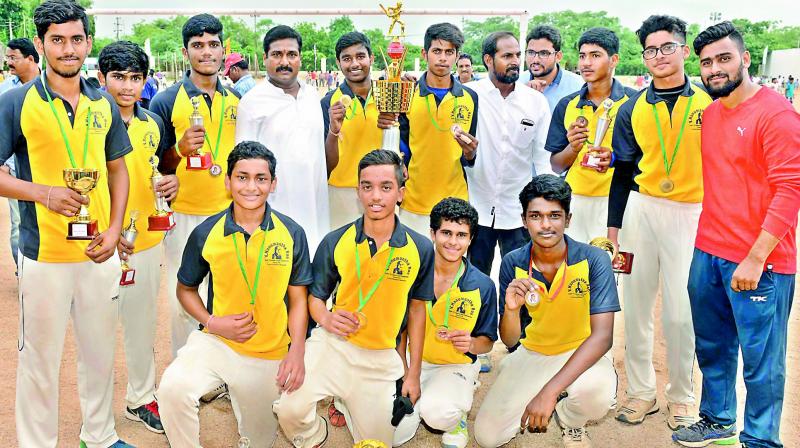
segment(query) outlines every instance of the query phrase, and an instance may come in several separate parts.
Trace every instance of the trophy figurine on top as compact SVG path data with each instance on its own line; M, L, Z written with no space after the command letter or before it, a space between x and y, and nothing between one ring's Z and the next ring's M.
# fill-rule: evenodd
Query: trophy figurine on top
M609 114L614 105L613 99L607 98L602 102L603 111L602 115L598 118L595 130L594 143L597 147L601 146L612 120ZM593 150L589 150L584 156L581 162L581 167L597 169L599 166L600 159ZM588 121L585 117L581 116L578 119L579 125L583 127L588 127Z
M385 53L380 49L386 67L385 74L385 79L373 81L373 93L378 111L382 113L405 113L409 110L416 86L416 82L400 80L407 50L401 41L404 36L405 24L399 19L402 12L402 2L398 2L396 6L387 8L380 6L384 13L392 20L388 32L391 41ZM381 148L400 153L400 132L399 123L395 122L391 128L383 130ZM400 26L400 34L392 34L396 24ZM391 62L387 61L386 54L388 54Z

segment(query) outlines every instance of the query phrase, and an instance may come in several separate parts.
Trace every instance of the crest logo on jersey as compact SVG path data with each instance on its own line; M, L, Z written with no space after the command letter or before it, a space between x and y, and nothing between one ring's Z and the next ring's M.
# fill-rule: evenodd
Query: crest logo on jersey
M291 255L288 246L282 242L273 242L268 245L264 253L264 262L268 265L286 266L290 264L291 260Z
M589 283L583 278L577 278L569 282L567 292L569 297L576 299L583 299L587 297L590 291Z
M411 273L412 269L410 262L406 258L402 257L394 257L390 262L387 269L385 273L388 278L394 280L400 280L400 281L408 279Z

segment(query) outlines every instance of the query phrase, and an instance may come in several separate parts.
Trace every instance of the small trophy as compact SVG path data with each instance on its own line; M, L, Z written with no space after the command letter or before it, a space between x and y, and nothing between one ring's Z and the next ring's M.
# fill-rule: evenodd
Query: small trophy
M63 170L63 177L67 187L80 194L83 198L87 200L87 204L82 204L78 213L68 225L67 240L92 240L97 233L98 228L97 221L92 219L88 210L88 202L89 198L86 195L95 188L99 177L99 170L92 168L67 168Z
M382 113L405 113L409 110L416 86L416 82L400 80L402 69L407 51L400 39L404 36L404 24L400 19L402 3L398 2L396 6L387 8L380 5L385 14L392 20L388 33L391 40L386 52L390 58L391 62L387 62L385 54L381 51L386 69L386 75L384 80L373 80L373 93L378 111ZM399 123L395 122L390 129L383 129L381 148L400 153L400 132ZM399 34L392 35L393 28L396 24L400 25L401 30Z
M135 223L139 216L138 210L131 210L130 215L130 222L128 226L122 230L122 237L130 243L134 244L139 230L136 228ZM128 265L128 262L132 256L131 254L127 260L122 260L121 264L122 274L119 285L124 286L135 284L135 270Z
M186 170L209 170L213 164L211 154L207 152L203 152L203 148L201 147L194 153L187 156L187 161ZM189 118L190 123L190 127L204 126L203 116L199 113L199 100L196 98L192 98L191 101L193 107L193 111Z
M621 251L617 252L613 243L610 239L603 237L598 237L591 240L589 244L604 250L608 253L611 259L614 273L631 274L634 254L629 252L625 252Z
M157 186L164 176L159 172L157 168L159 161L158 156L152 155L149 160L149 162L152 168L151 183L154 192L155 202L155 210L153 214L148 217L148 231L167 231L172 229L175 225L175 221L173 213L170 209L165 198L160 196L157 192Z
M613 100L608 98L603 101L602 106L604 109L603 113L597 122L595 133L594 142L595 146L601 146L607 132L610 126L611 120L609 113L614 104ZM600 159L597 155L595 151L589 150L584 156L581 162L581 166L588 168L599 168Z

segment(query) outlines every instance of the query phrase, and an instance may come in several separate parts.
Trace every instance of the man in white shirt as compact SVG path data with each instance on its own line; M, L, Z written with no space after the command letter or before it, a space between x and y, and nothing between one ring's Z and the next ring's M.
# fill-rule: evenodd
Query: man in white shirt
M529 239L521 219L522 210L517 194L531 179L531 165L537 174L552 174L548 153L544 149L550 121L550 113L547 100L541 93L529 87L516 83L520 73L521 55L519 43L511 32L497 32L489 35L483 42L483 62L488 72L488 77L468 84L478 95L479 101L477 135L479 146L474 166L466 168L468 190L471 204L479 211L479 227L470 249L470 261L484 273L490 274L495 248L498 243L502 255L524 245Z
M272 151L280 162L276 167L280 186L270 195L270 205L292 217L305 230L311 253L315 251L320 240L329 230L329 211L323 118L318 95L316 89L297 80L301 64L302 37L291 27L279 25L266 32L263 43L268 80L255 86L239 104L236 135L236 141L254 140L263 144Z

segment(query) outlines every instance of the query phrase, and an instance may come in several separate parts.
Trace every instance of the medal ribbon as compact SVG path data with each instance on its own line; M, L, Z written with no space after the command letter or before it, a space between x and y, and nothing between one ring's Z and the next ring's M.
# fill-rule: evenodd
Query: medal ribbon
M261 271L262 263L264 256L264 251L265 243L267 238L268 230L264 230L264 235L258 254L259 258L258 259L254 280L252 287L249 281L245 265L240 254L238 243L236 239L236 233L232 234L233 243L239 266L243 277L247 286L251 299L250 305L254 305Z
M565 259L559 267L556 274L556 276L558 272L563 266L562 277L558 287L553 294L548 293L548 300L552 302L558 295L564 286L567 275L567 260L565 256ZM533 247L533 242L532 242L529 265L528 275L529 279L533 280L534 254ZM566 246L566 240L565 243Z
M212 159L215 163L218 155L221 138L225 109L226 94L221 93L222 97L222 101L219 121L218 130L216 141L216 146L212 150ZM206 142L210 148L212 148L211 144L205 132L204 137ZM212 101L212 108L213 106L213 99Z
M460 265L456 275L450 287L447 291L446 298L446 307L443 324L445 328L449 329L449 320L451 301L451 292L456 286L462 275L464 271L464 265L463 260ZM433 316L433 306L431 300L426 302L428 316L434 327L439 327Z
M652 108L656 124L664 166L666 173L668 179L669 177L680 145L691 106L693 98L693 96L690 96L685 110L683 119L676 143L673 152L671 160L668 162L663 134L657 109L655 104L652 105Z
M355 244L355 263L357 279L359 283L357 286L358 290L359 305L356 312L361 312L362 310L372 297L380 284L384 278L386 272L391 262L395 248L391 247L385 266L381 275L369 291L365 298L361 287L361 273L359 252L358 247L358 243Z
M358 104L360 104L360 100L354 92L355 99L354 97L353 103L350 108L351 112L350 116L345 115L345 120L352 120L355 116ZM364 115L366 119L366 106L368 105L372 95L372 89L370 88L364 104L362 107Z
M51 110L56 120L71 163L72 168L77 168L73 152L63 125L54 106L52 98L49 93L46 81L45 72L42 70L41 79L46 96ZM91 107L88 106L86 122L86 129L84 141L83 156L83 161L82 165L86 165L86 159L88 152L89 128L90 125L89 120L91 116ZM77 110L73 112L77 113Z
M442 132L449 131L449 129L442 129L438 124L437 120L431 110L430 103L430 97L434 95L432 93L425 96L428 113L430 118L431 122L438 131ZM453 95L454 99L454 105L451 113L454 113L458 106L458 97ZM438 106L437 108L437 118L438 116ZM444 96L442 100L444 100Z

